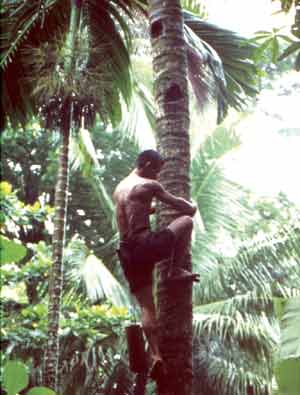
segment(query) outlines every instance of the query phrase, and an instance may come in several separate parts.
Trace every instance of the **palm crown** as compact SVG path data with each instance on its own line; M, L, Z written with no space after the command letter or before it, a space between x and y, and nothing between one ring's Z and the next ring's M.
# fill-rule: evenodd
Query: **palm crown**
M41 112L47 120L47 127L59 126L50 122L52 118L60 119L66 97L72 92L75 119L80 123L80 117L84 115L87 123L93 123L96 113L106 122L118 123L121 118L121 96L128 105L131 95L130 57L131 33L127 20L136 20L141 13L146 13L147 2L142 0L122 1L105 1L87 0L82 3L80 31L74 48L76 63L76 72L69 79L65 74L65 65L70 55L66 40L70 16L71 4L70 0L56 0L12 1L5 0L0 20L4 30L1 35L3 82L3 113L1 117L2 128L8 118L14 126L19 122L24 125L31 115ZM247 98L256 94L257 74L252 58L255 46L237 34L204 21L194 14L186 11L184 15L190 79L199 103L203 103L207 97L213 97L218 103L218 121L222 120L226 114L228 105L240 109L247 103Z

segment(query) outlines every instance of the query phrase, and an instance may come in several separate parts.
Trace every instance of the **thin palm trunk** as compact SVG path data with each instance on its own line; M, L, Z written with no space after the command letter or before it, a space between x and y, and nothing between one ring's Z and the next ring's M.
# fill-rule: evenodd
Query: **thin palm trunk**
M65 235L65 231L68 185L68 173L69 139L70 130L68 126L62 136L63 140L60 157L58 179L55 192L55 215L54 222L53 245L53 262L49 284L49 297L48 320L48 341L45 359L45 385L53 389L57 389L57 373L59 353L59 342L58 335L59 325L60 305L62 289L62 281L63 267L62 263L63 255L63 250ZM70 120L70 113L68 117Z
M189 199L190 195L189 169L190 167L189 120L187 78L187 59L185 43L183 32L183 19L180 0L149 0L149 12L151 28L151 36L155 82L155 98L158 109L157 122L158 148L164 157L168 159L161 173L161 181L168 191L176 195ZM192 390L192 286L187 284L171 289L163 286L163 281L166 273L163 266L159 270L158 301L160 332L160 349L167 364L169 379L162 383L158 383L158 395L190 395ZM160 228L165 226L179 214L166 207L161 207L158 220ZM183 268L191 271L191 256L188 252L181 263Z
M55 192L55 211L53 241L53 263L49 283L48 331L48 341L45 356L45 364L44 381L45 385L57 391L59 379L58 376L59 352L59 323L61 298L63 283L63 254L65 239L66 218L69 177L69 143L72 121L72 98L70 97L65 99L65 109L62 122L61 134L63 142L60 155L58 177ZM75 64L75 58L74 53L77 34L80 20L81 0L71 0L72 7L71 9L70 28L67 40L67 47L68 51L65 63L65 72L67 77L67 81L70 81Z

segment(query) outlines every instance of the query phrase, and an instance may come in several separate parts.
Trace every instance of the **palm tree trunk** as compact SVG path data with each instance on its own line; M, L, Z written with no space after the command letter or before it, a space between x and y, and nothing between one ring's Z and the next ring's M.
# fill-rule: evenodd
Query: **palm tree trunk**
M185 42L183 34L183 19L180 0L149 0L149 10L153 59L153 65L155 81L154 90L158 113L157 120L158 149L165 158L169 158L166 163L161 173L160 180L167 190L176 195L189 199L190 195L190 189L189 170L190 166L189 121L187 76L187 60ZM160 349L167 364L169 379L162 383L158 383L158 395L190 395L192 390L192 287L189 283L173 289L163 287L163 280L166 274L163 266L159 269L158 300L160 331ZM160 227L165 226L177 215L171 208L162 207L158 220ZM191 256L189 252L184 259L183 268L191 271Z
M46 386L57 391L59 379L58 376L59 351L59 322L61 298L63 283L63 252L65 240L66 215L69 178L69 141L72 122L72 98L70 97L65 100L65 108L61 131L63 141L60 155L58 177L55 193L55 211L53 241L53 262L49 282L48 332L48 341L45 356L45 361L44 382ZM67 55L65 63L65 70L67 77L67 81L72 78L72 74L75 64L75 57L74 52L81 11L81 0L71 0L72 8L71 7L70 28L67 40Z
M55 192L55 211L53 241L53 263L49 281L49 296L48 319L48 339L47 348L45 356L45 373L44 380L46 386L57 390L57 386L58 372L57 373L59 354L59 340L58 335L59 325L60 305L62 289L63 267L62 263L65 234L66 213L67 205L68 181L68 162L69 140L70 128L66 128L62 136L63 140L60 156L58 179ZM71 115L69 110L69 120Z

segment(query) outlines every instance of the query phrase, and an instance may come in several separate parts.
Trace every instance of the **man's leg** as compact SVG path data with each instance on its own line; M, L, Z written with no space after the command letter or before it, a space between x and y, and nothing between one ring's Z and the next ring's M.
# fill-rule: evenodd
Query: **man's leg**
M141 310L141 317L143 329L148 341L152 356L154 362L158 360L162 360L162 357L160 353L158 345L157 332L157 323L154 303L152 291L152 285L144 288L135 293L136 298L140 306Z
M193 221L192 217L185 215L177 218L168 225L168 227L173 233L175 237L175 244L180 243L186 247L191 236L191 235L193 228Z
M169 274L170 278L185 278L189 279L193 281L199 281L199 275L191 273L180 268L180 260L183 259L188 251L189 244L193 228L193 219L189 216L185 215L178 218L171 222L168 227L173 233L175 238L174 243L174 250L171 264L169 270ZM173 263L176 262L176 265Z
M141 308L141 317L143 329L147 338L149 345L153 362L151 367L149 377L156 381L164 378L166 374L166 367L164 363L159 349L157 332L158 328L152 291L152 286L148 286L135 293L136 298Z

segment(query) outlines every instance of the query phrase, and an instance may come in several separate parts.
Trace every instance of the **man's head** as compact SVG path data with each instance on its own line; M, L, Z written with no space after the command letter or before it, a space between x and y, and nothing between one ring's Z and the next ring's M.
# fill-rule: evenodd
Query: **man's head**
M148 178L152 178L155 179L160 171L165 161L157 151L151 149L141 152L139 155L136 162L136 166L141 176Z

